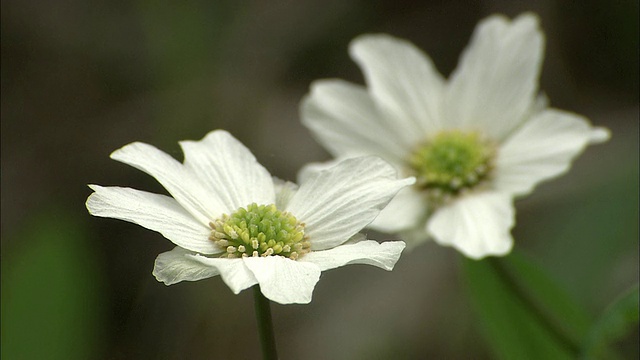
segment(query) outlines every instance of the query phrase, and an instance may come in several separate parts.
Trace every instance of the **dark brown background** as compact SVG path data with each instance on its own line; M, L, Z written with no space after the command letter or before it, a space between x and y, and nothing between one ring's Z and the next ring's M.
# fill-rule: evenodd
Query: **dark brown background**
M177 140L199 139L212 129L225 128L242 141L274 175L290 180L304 163L329 158L299 122L298 103L313 79L335 77L362 83L362 75L346 53L351 38L365 32L385 32L411 40L431 56L441 73L451 73L478 20L496 12L514 16L526 10L538 12L548 40L541 86L554 106L586 115L595 124L609 127L614 135L609 143L589 148L568 175L540 186L532 196L517 202L516 247L540 261L593 316L638 278L638 1L364 1L193 1L168 4L150 1L8 0L2 2L2 115L2 358L102 359L251 359L259 353L250 291L235 295L218 278L166 287L150 276L155 256L173 245L157 234L127 223L89 217L84 207L88 183L129 186L157 192L163 191L152 178L107 158L110 152L134 140L151 143L181 159ZM404 255L392 273L366 266L353 266L324 273L310 305L273 306L277 337L282 359L367 359L490 358L459 279L457 253L430 243ZM637 356L637 343L622 350Z

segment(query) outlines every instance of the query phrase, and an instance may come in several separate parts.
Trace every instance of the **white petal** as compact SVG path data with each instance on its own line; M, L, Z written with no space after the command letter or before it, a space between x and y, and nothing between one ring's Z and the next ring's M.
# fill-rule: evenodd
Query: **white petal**
M439 106L442 97L443 79L437 71L429 57L411 43L407 41L383 34L360 36L352 41L349 50L352 59L358 63L364 73L370 92L381 110L389 117L402 133L410 139L410 145L422 140L426 133L437 131L441 128Z
M546 93L539 93L536 97L531 109L530 116L533 116L545 110L549 107L550 101Z
M340 162L345 160L349 158L337 158L323 162L318 162L308 163L303 166L299 171L297 175L297 184L303 184L311 178L317 176L317 173L328 169L336 165Z
M207 191L216 194L221 200L228 212L232 212L241 207L245 207L251 203L264 204L273 204L276 200L271 176L265 168L258 163L253 155L246 147L227 132L222 130L209 132L201 141L182 141L180 144L185 154L184 165L200 178L201 182L207 187Z
M307 181L301 185L286 209L299 219L306 224L305 232L310 238L312 250L321 250L334 247L344 242L374 220L381 210L401 188L413 184L416 179L410 178L398 180L396 176L396 171L387 163L378 157L361 157L345 160L330 168L311 175Z
M348 240L344 243L341 245L353 244L358 243L362 241L366 241L366 235L362 233L357 233L354 235Z
M275 177L273 177L273 181L274 187L276 194L276 199L275 204L278 209L285 209L291 199L298 190L298 185L289 181L285 181Z
M136 142L127 145L113 152L111 158L134 167L152 176L190 213L201 222L206 225L223 211L222 204L215 194L207 190L197 177L176 160L170 156L154 147L144 143Z
M231 289L234 294L238 294L243 290L248 288L258 283L258 281L254 275L245 265L241 258L230 259L226 258L213 258L205 257L197 254L195 255L185 255L188 257L206 266L209 266L217 270L225 284Z
M320 277L321 270L315 264L296 261L280 256L269 256L265 257L248 257L242 259L246 265L254 275L260 286L261 291L265 297L275 302L282 304L289 304L294 303L305 304L311 301L313 290Z
M160 233L175 244L186 249L206 254L220 253L220 250L208 239L211 229L199 222L173 199L167 196L145 192L129 188L115 187L103 187L96 185L88 185L95 192L88 197L86 204L89 213L95 216L119 219L134 223L146 228Z
M608 141L611 137L611 133L609 129L600 127L592 128L589 144L597 144Z
M396 195L368 227L380 231L388 233L395 233L415 227L424 222L427 210L427 203L422 195L412 187L406 187L399 191Z
M308 262L316 264L323 271L351 264L363 264L372 265L384 269L388 271L392 270L400 255L405 247L405 243L401 241L391 241L380 243L370 240L347 244L336 247L332 249L320 251L313 251L303 256L298 262Z
M444 112L448 123L455 127L483 130L490 136L498 140L503 138L522 122L533 105L537 90L539 74L543 58L544 44L544 34L539 30L537 16L525 14L510 22L502 16L492 16L482 21L477 27L470 44L463 54L458 67L451 76L449 87L446 92Z
M445 246L452 246L468 257L478 259L492 255L497 256L504 255L510 252L514 241L511 236L510 231L515 222L515 211L512 204L512 199L506 194L491 192L484 192L470 195L456 200L452 203L437 210L427 224L427 229L431 234L436 242Z
M171 285L183 281L196 281L219 275L219 271L213 267L205 265L193 259L190 255L195 255L194 253L180 247L175 247L172 251L162 253L156 258L153 273L157 280L167 285Z
M407 138L407 133L393 123L383 119L370 96L362 87L339 80L324 80L314 82L311 87L311 93L303 99L300 107L302 123L310 129L315 137L336 157L352 157L364 155L378 155L391 161L401 161L411 149L411 137Z
M327 170L328 169L347 159L351 159L351 157L339 157L327 161L321 162L314 162L305 164L299 171L297 175L297 184L302 184L312 177L317 175L321 171ZM400 174L406 173L406 169L402 164L389 162L385 159L382 159L388 162L388 164L394 167L397 173Z
M524 195L530 193L537 183L565 173L569 168L572 160L595 138L608 133L603 129L591 127L585 118L571 113L551 109L542 112L527 122L517 131L500 147L498 154L494 184L496 190L508 192L515 195Z

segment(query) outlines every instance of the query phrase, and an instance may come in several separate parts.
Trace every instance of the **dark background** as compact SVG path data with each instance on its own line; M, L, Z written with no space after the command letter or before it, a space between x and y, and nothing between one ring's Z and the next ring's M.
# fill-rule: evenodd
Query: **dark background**
M150 275L156 255L174 246L158 234L125 222L90 217L84 207L89 183L127 186L163 193L162 188L149 176L107 158L110 152L134 140L150 143L181 159L177 140L202 138L211 129L224 128L248 146L273 175L291 180L304 163L329 158L299 121L298 103L314 79L335 77L361 83L363 75L347 55L347 45L354 36L369 32L386 32L410 40L429 54L444 75L451 73L478 20L497 12L513 17L526 10L538 13L548 41L541 85L554 106L588 116L595 125L610 127L613 137L607 144L590 147L566 176L540 186L530 197L517 202L516 247L543 265L594 316L638 278L638 1L358 1L354 0L157 2L151 1L3 0L1 17L2 243L2 359L248 359L257 357L259 349L250 290L234 296L219 277L166 287ZM353 266L324 273L310 305L273 306L277 340L282 359L402 359L491 357L467 300L459 272L459 254L431 243L404 254L393 273L371 267ZM637 333L631 345L621 345L624 353L637 357Z

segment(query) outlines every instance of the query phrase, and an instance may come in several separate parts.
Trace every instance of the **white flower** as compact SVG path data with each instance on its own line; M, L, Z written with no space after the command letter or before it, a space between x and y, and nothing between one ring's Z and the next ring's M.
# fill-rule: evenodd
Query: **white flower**
M373 265L388 270L392 269L406 245L400 241L379 243L354 236L378 215L380 211L400 189L415 182L413 178L398 180L395 169L378 157L354 158L315 174L298 188L295 184L272 179L267 170L258 163L250 151L228 133L220 130L210 133L200 142L188 141L179 142L186 157L183 164L152 146L142 143L129 144L111 154L112 158L141 170L157 179L173 197L119 187L90 186L95 192L89 196L86 205L91 215L125 220L158 232L178 246L157 256L153 273L157 279L169 285L186 280L193 281L219 275L235 294L258 283L261 291L267 298L282 304L311 302L313 288L319 279L321 271L356 263Z
M458 67L447 81L438 73L429 57L409 42L386 35L366 35L355 38L348 51L364 72L367 88L336 79L316 81L301 105L302 121L322 144L338 159L371 154L380 156L396 167L402 175L415 175L418 179L416 185L402 190L372 224L372 228L387 232L399 232L410 245L432 238L441 245L452 246L467 256L476 259L491 255L504 255L511 251L513 242L510 231L514 224L513 197L529 194L538 183L568 171L571 161L589 144L608 140L609 134L606 129L592 127L587 120L579 115L547 107L543 96L538 96L538 79L543 57L544 38L535 15L525 14L511 21L501 16L490 16L477 26L470 44L461 57ZM313 165L302 172L301 178L323 166Z

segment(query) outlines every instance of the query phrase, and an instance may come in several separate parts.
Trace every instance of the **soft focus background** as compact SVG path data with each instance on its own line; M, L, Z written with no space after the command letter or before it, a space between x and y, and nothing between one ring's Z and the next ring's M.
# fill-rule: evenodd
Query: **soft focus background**
M541 85L554 106L586 115L595 124L611 128L612 141L587 149L566 176L540 186L532 196L517 202L516 248L539 263L594 317L638 279L638 1L402 1L328 0L282 1L193 1L168 3L151 1L3 0L1 12L2 45L1 102L2 138L2 359L251 359L260 356L251 291L235 295L218 278L166 287L150 275L156 255L174 246L158 234L122 221L89 217L84 205L91 183L127 186L163 193L162 188L149 176L109 159L110 152L134 140L150 143L182 159L177 140L200 139L211 129L226 128L251 149L272 174L292 181L302 164L329 158L299 121L298 104L313 79L338 77L362 84L362 74L348 56L347 45L354 36L369 32L385 32L409 39L429 54L444 75L451 73L478 20L498 11L512 17L526 10L538 13L548 41ZM493 358L467 298L458 253L431 243L404 254L393 273L366 266L351 266L324 273L310 305L272 306L281 359L362 359ZM622 354L635 359L638 353L637 332L619 345ZM371 235L382 241L393 237Z

